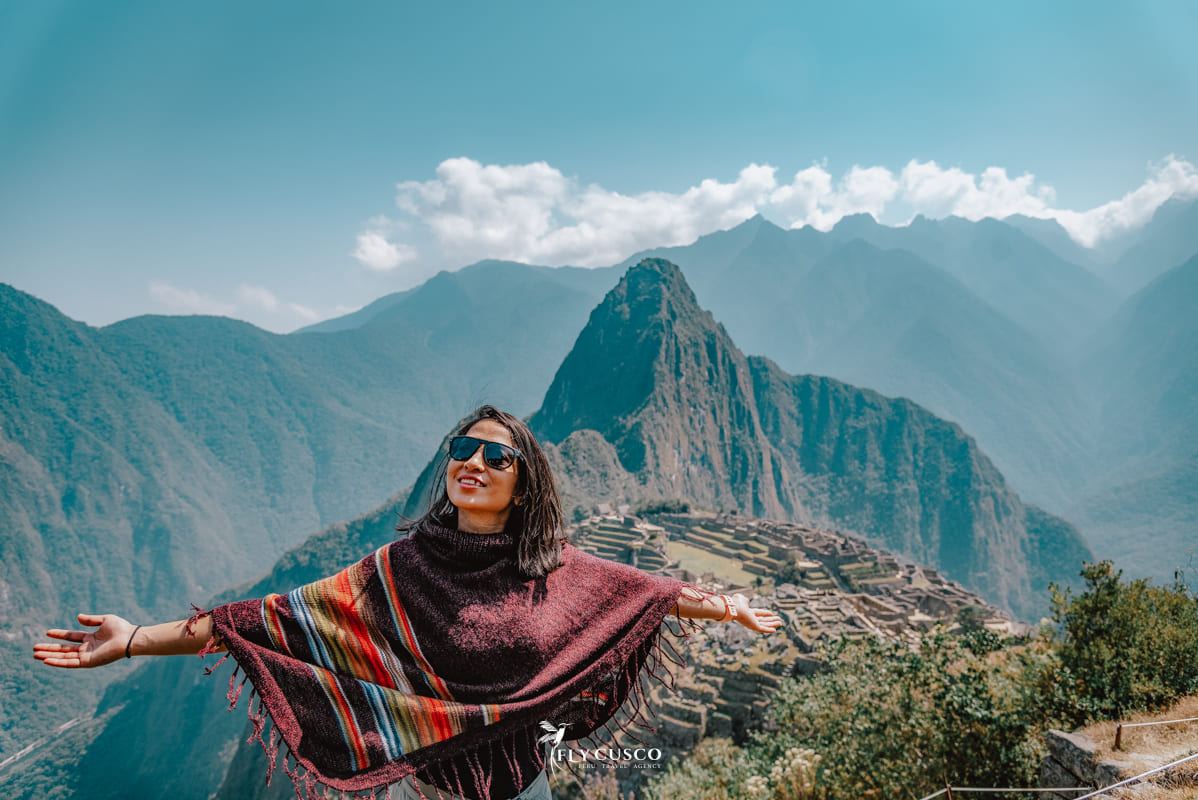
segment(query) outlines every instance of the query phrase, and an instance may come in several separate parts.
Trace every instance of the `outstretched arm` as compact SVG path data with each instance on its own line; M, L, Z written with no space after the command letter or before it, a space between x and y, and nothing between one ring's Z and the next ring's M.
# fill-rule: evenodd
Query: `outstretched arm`
M34 645L33 656L49 666L64 668L89 668L101 666L135 655L175 655L198 654L212 638L213 629L210 615L203 615L193 620L182 620L146 626L136 626L119 616L110 614L88 614L80 613L77 620L81 625L96 628L92 631L56 629L47 630L46 635L57 642L39 642Z
M731 596L700 593L687 585L680 594L677 603L670 612L680 617L698 619L711 619L725 622L735 620L748 629L763 633L773 633L783 622L773 611L766 609L752 608L747 597L739 593Z

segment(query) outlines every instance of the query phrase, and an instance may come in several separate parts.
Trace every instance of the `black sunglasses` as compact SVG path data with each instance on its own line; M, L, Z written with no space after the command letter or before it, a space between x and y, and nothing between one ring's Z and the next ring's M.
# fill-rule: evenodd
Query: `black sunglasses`
M517 458L522 459L523 455L519 450L504 444L475 438L469 436L459 435L451 438L449 444L449 455L451 459L458 461L465 461L471 458L481 445L483 449L483 460L489 467L500 470L508 468Z

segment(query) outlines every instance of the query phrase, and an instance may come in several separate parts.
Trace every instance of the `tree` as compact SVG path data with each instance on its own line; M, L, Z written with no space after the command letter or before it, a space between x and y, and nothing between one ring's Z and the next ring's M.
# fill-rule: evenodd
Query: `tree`
M1161 709L1184 695L1198 693L1198 598L1177 574L1172 585L1157 588L1142 578L1125 582L1109 560L1083 567L1084 590L1077 595L1053 587L1053 635L1058 644L1058 664L1044 676L1042 691L1065 718L1077 724L1099 719L1116 719L1136 711Z

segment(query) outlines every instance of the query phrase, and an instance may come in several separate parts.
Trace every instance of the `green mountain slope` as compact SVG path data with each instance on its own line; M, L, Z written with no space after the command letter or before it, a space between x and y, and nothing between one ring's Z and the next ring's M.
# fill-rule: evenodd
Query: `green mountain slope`
M681 263L700 303L714 313L744 350L770 357L789 372L824 374L891 395L907 397L969 430L1021 494L1053 510L1066 507L1084 482L1093 412L1068 360L1036 334L1020 326L956 275L982 278L997 270L1011 306L1028 295L1038 298L1035 309L1058 302L1061 308L1046 317L1056 329L1079 317L1068 312L1070 280L1079 279L1078 295L1090 297L1080 318L1089 327L1108 302L1096 278L1059 258L1010 226L988 231L962 220L910 226L916 230L885 228L869 218L850 217L829 234L806 228L786 232L760 218L700 239L691 246L649 252ZM1046 265L1052 268L1051 292L1020 283Z
M140 317L97 330L73 321L37 299L0 284L0 583L0 638L14 647L0 650L0 668L11 673L44 628L68 623L79 610L106 610L139 619L174 617L223 586L260 574L281 552L315 529L374 505L414 478L442 430L484 400L525 412L534 408L602 289L603 274L583 274L577 288L557 273L509 264L438 277L362 325L337 332L277 336L233 320L205 317ZM72 717L70 708L95 705L94 687L47 675L59 713L37 715L13 703L0 706L0 756Z
M891 399L826 378L788 375L767 359L744 357L709 313L701 310L677 267L654 260L630 270L591 315L531 423L542 436L564 490L575 504L624 498L678 497L713 506L736 507L776 517L827 521L928 561L1023 612L1039 610L1047 577L1065 577L1088 552L1069 524L1021 503L968 436L909 401ZM125 776L106 793L88 786L86 797L169 796L180 798L284 798L293 792L282 776L269 788L262 786L263 758L256 745L244 745L244 710L226 713L222 673L206 679L193 659L156 659L109 689L101 706L99 723L81 760L67 769L72 776L105 773ZM435 462L429 461L411 489L352 522L331 526L285 555L265 578L223 594L221 600L281 591L334 572L390 540L399 514L414 515L429 485ZM20 784L31 792L45 785Z
M1008 488L994 465L956 425L941 420L908 400L893 400L828 378L788 375L767 359L745 357L709 313L701 310L678 268L663 260L647 259L627 274L594 312L548 390L544 406L529 420L539 437L558 446L566 490L579 500L611 499L613 487L620 487L626 499L681 498L705 507L734 508L754 515L819 523L859 534L887 548L942 570L989 599L1027 617L1038 617L1046 609L1048 580L1068 579L1090 550L1067 523L1056 521L1065 541L1051 553L1041 552L1036 534L1028 527L1031 510ZM1050 516L1037 516L1031 528L1041 530Z

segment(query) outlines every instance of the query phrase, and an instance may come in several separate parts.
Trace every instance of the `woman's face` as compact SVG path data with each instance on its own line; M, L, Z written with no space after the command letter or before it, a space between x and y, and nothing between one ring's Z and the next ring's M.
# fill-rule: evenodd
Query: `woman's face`
M514 505L514 494L518 481L519 458L504 470L496 469L487 465L483 459L483 449L481 445L466 461L449 460L447 472L447 490L449 499L458 510L458 529L465 531L483 533L502 532ZM494 420L484 419L471 426L465 434L478 439L515 446L507 427Z

